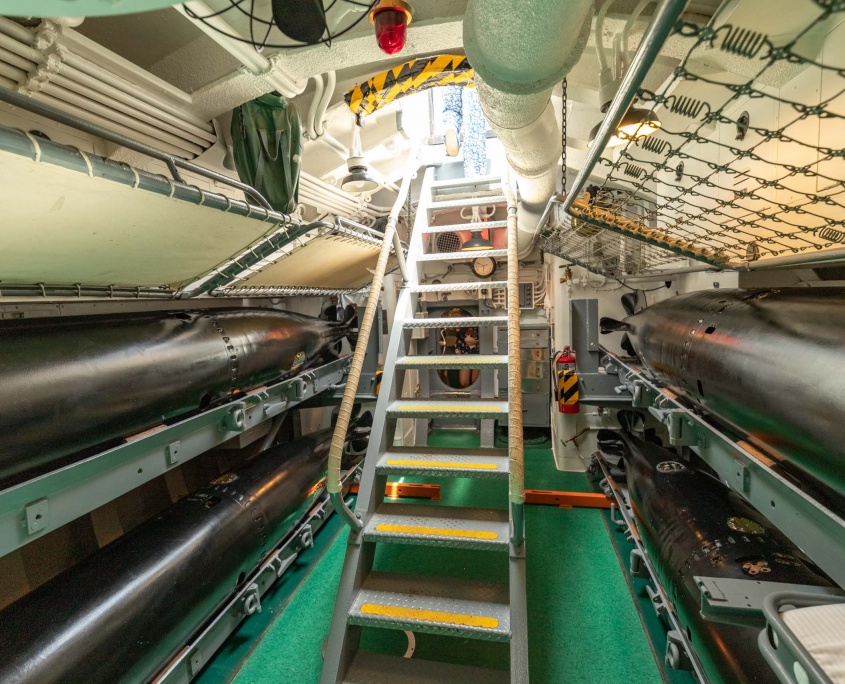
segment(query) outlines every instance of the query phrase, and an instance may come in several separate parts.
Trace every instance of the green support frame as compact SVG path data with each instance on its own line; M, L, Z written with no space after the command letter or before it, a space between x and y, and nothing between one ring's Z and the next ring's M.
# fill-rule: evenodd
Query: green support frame
M5 555L118 497L183 463L345 381L349 358L344 357L271 386L255 390L233 401L170 425L151 429L121 445L7 489L0 491L0 556Z
M640 369L604 349L606 373L617 375L620 383L617 389L620 395L628 398L634 408L648 409L667 428L670 444L690 446L734 490L765 516L800 548L839 585L845 586L845 520L827 508L772 469L768 458L749 444L719 429L681 403L675 395L665 390L644 375Z

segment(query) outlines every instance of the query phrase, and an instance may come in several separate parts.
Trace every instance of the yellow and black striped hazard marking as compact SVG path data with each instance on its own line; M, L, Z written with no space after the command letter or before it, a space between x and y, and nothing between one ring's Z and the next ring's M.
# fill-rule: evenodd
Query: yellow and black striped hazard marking
M377 370L375 376L376 385L375 386L375 395L378 396L380 391L381 383L383 374L383 370Z
M433 57L413 60L376 75L364 82L356 85L345 94L345 100L354 114L369 115L398 98L437 86L456 85L474 87L474 72L465 56L459 55L440 55Z
M558 373L558 400L564 405L576 405L579 401L578 376L574 370L566 369Z

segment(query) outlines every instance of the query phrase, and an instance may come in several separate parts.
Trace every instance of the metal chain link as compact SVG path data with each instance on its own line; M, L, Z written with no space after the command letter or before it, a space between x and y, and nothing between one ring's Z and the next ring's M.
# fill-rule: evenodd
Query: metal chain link
M562 80L561 122L561 139L562 145L561 162L561 194L565 196L567 188L567 181L566 176L567 172L567 168L566 164L567 160L567 104L567 79Z

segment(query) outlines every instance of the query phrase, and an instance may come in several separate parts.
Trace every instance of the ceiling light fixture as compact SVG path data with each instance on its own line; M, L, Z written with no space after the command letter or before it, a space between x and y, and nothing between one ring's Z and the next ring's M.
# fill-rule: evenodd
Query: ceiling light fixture
M616 147L631 141L635 142L661 129L662 123L654 111L636 107L632 105L625 114L608 142L606 147ZM588 146L592 146L604 121L600 121L589 133ZM601 109L602 113L606 113L610 105L609 101Z
M374 192L379 186L379 182L375 180L369 172L368 166L362 151L360 129L363 122L357 116L353 127L353 139L351 152L347 160L347 167L350 173L341 180L341 187L344 191L356 194L361 193Z

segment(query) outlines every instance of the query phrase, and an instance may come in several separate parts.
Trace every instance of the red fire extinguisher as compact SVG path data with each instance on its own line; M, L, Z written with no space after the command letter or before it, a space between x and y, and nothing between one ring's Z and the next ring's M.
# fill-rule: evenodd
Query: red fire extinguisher
M574 354L567 345L555 358L555 372L557 381L556 388L556 396L559 412L566 414L574 414L580 412L579 399L578 378L576 370L576 360Z

